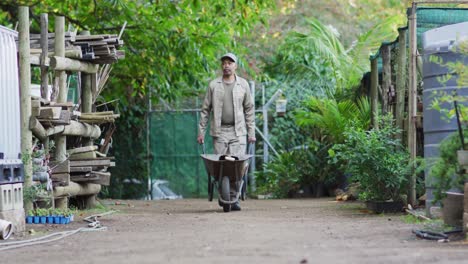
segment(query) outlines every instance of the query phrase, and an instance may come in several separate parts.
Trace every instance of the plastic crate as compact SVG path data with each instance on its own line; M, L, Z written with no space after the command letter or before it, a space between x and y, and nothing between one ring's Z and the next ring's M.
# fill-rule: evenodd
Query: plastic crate
M1 160L0 158L0 184L24 183L24 166L21 160L19 159L9 159Z

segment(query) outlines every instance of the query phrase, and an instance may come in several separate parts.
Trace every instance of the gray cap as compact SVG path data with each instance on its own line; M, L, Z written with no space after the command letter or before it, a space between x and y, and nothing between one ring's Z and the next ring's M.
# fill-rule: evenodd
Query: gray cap
M228 53L224 54L221 58L222 61L224 58L228 58L232 60L236 63L237 63L237 59L236 55L235 55L232 53Z

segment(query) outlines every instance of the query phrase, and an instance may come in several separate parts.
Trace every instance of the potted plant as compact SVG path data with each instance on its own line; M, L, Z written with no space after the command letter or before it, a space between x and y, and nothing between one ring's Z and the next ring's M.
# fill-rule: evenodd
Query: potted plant
M53 224L54 222L54 208L50 208L48 209L47 222L49 224Z
M27 224L32 224L33 222L34 215L34 213L35 215L34 210L30 209L27 214L26 221Z
M40 220L39 222L42 224L46 224L47 217L48 213L48 209L42 208L37 208L36 211L37 216L39 216Z
M62 210L58 208L55 208L54 211L54 224L61 224L61 218L63 214Z
M459 159L457 153L461 147L460 139L457 132L442 141L439 148L440 155L434 162L430 169L430 175L434 180L434 203L441 202L442 204L442 211L444 223L453 226L462 226L463 210L463 195L464 185L468 177L464 170L460 169Z
M345 173L349 173L351 181L359 183L359 199L366 202L366 206L371 210L378 213L398 212L402 210L408 183L409 175L408 163L409 155L407 151L396 138L397 130L392 124L392 120L390 116L386 116L380 120L380 129L372 129L368 131L352 125L350 125L344 134L344 143L335 145L330 151L331 162L341 166Z

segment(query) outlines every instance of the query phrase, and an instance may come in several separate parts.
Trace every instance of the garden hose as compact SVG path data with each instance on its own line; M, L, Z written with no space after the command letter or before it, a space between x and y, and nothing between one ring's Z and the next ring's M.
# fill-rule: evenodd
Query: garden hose
M47 235L37 238L27 240L10 242L0 243L0 251L18 248L26 246L30 246L53 242L78 233L80 232L84 232L103 231L107 230L107 227L101 225L101 223L96 219L99 217L117 212L118 211L110 211L102 214L89 216L83 219L84 221L89 222L88 227L79 228L75 230L66 231L58 232Z

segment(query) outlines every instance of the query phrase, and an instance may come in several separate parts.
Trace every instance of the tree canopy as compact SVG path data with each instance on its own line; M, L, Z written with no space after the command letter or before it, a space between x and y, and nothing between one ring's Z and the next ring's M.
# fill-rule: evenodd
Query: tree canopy
M22 1L8 0L0 2L0 23L12 27L16 23L17 6L22 4L30 6L32 21L32 31L39 29L40 13L49 13L49 30L53 31L53 15L64 15L72 30L90 30L92 34L118 33L125 22L129 22L122 37L125 43L126 58L114 66L112 77L104 94L113 98L119 95L121 101L127 105L132 98L143 97L150 89L154 98L173 100L182 96L193 95L206 85L207 79L211 77L219 65L217 58L224 52L233 51L242 56L246 51L239 41L245 33L251 32L259 21L265 24L275 5L274 0L245 1L204 0L182 1L156 0L139 1L127 0L50 0ZM241 60L245 69L249 71L249 61Z

